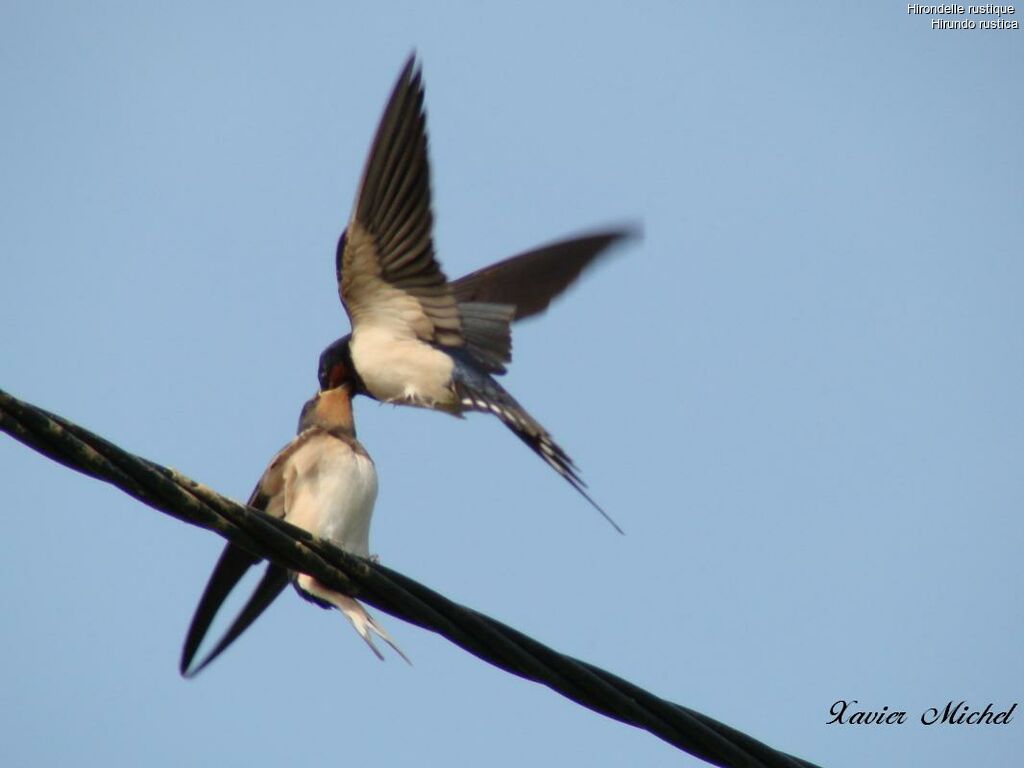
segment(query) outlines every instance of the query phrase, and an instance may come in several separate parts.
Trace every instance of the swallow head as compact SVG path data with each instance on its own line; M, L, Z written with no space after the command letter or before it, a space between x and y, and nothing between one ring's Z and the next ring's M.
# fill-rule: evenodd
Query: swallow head
M300 433L312 427L319 427L325 429L339 429L355 436L355 431L351 403L352 393L350 385L345 382L338 386L325 390L318 391L313 397L304 404L300 415L297 432Z
M351 335L347 335L335 341L322 351L319 359L318 374L319 384L321 391L329 390L344 384L349 384L353 393L362 392L361 383L352 363L350 345Z

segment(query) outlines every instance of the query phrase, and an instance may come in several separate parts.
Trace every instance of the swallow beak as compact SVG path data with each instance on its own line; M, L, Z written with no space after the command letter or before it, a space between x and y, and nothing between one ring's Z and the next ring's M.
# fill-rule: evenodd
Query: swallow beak
M350 337L345 337L337 340L323 350L319 358L318 373L318 382L322 391L334 388L349 376L346 363L346 355Z

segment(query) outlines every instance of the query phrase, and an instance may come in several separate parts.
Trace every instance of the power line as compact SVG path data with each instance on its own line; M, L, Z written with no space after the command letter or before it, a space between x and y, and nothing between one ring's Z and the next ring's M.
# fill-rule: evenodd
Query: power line
M69 468L111 484L148 505L175 518L215 532L258 557L309 574L327 586L364 601L396 617L439 634L479 658L510 673L544 685L583 706L608 717L645 730L683 751L715 765L740 768L817 768L811 763L778 751L741 732L696 711L668 701L595 666L560 653L502 623L456 603L396 571L352 555L292 525L235 502L173 470L134 455L67 420L17 399L0 389L0 428L17 440Z

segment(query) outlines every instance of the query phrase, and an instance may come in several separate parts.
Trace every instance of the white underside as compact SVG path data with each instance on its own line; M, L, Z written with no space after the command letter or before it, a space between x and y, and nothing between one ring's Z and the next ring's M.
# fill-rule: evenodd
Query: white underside
M409 338L384 327L358 328L353 334L350 348L354 365L371 395L382 402L393 402L429 408L451 409L457 407L457 401L450 387L453 365L452 359L446 354L414 337Z
M308 441L292 456L285 477L285 520L333 543L351 553L363 557L369 557L369 529L378 489L376 472L371 459L356 452L346 443L335 438L325 436Z
M285 520L337 545L348 552L363 557L369 557L369 528L378 489L375 467L369 458L353 450L350 445L339 439L325 435L310 440L292 455L285 473ZM297 579L298 588L332 605L342 612L378 658L383 657L371 638L375 634L389 644L404 658L409 661L386 632L355 599L329 589L307 574L299 573Z

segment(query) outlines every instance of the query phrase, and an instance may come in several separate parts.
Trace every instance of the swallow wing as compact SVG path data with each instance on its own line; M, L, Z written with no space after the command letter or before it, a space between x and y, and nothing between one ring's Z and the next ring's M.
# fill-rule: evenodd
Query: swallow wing
M187 660L183 654L181 672L183 676L190 677L197 675L228 648L273 602L288 584L289 575L287 570L269 562L265 573L253 594L222 638L204 659L193 669L189 670L188 666L202 639L201 635L191 650L191 654ZM203 629L204 634L219 606L218 602ZM228 545L225 556L233 547Z
M429 162L422 78L413 56L409 58L392 92L371 147L348 227L339 240L336 257L336 271L339 293L355 332L373 327L399 338L413 338L448 346L464 345L458 305L434 254Z
M190 668L197 652L221 606L249 569L261 560L230 542L225 548L212 573L195 612L184 643L179 666L180 673L187 678L195 676L225 650L268 607L287 584L287 571L271 564L252 596L225 635L201 663L194 668ZM274 457L249 498L248 505L281 519L284 515L283 497L284 482L283 469L287 460L305 439L300 435Z
M502 375L511 359L511 322L542 313L558 295L575 282L584 270L616 243L635 234L632 230L620 229L562 240L514 256L469 274L450 284L459 306L467 349L486 371Z
M514 307L513 320L520 320L544 312L553 300L577 280L581 273L614 245L639 234L636 229L622 228L557 241L514 256L463 276L450 284L456 299L460 304L471 303L510 305Z
M212 573L195 612L184 643L178 671L182 676L191 677L198 673L199 669L190 670L194 658L220 607L251 566L256 564L259 560L243 550L229 543L225 548Z

